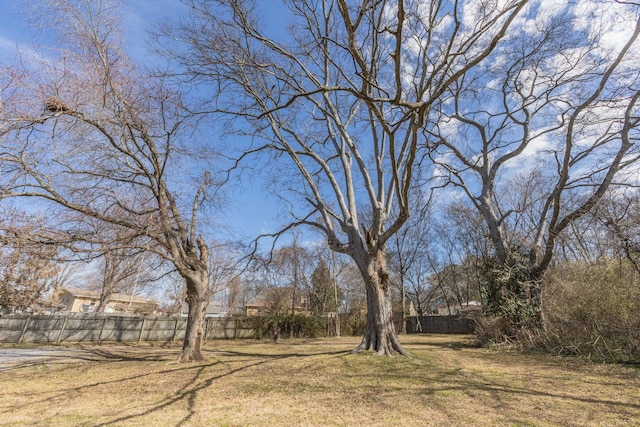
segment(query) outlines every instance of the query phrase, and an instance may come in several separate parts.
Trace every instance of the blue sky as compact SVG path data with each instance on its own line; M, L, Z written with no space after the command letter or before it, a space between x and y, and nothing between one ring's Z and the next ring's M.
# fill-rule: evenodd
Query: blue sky
M258 234L276 231L285 219L277 219L278 207L274 196L265 192L260 179L243 179L242 186L235 186L227 192L228 202L223 213L213 215L223 226L225 238L255 238ZM174 17L184 11L184 5L178 0L122 0L122 23L126 49L130 55L143 65L145 60L151 59L146 53L146 32L165 18ZM29 17L25 12L25 2L19 1L0 0L0 68L16 54L18 48L27 48L33 45L46 45L49 41L46 34L29 25ZM283 18L283 14L278 12L277 1L264 1L259 3L265 14L265 20L274 30L278 30L279 23Z

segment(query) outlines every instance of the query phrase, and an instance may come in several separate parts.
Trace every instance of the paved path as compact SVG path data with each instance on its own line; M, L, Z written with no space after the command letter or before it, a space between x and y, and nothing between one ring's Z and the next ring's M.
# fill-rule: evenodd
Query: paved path
M0 347L0 372L18 367L44 363L75 363L79 361L96 360L96 355L91 352L81 348L52 347L38 348L4 348Z

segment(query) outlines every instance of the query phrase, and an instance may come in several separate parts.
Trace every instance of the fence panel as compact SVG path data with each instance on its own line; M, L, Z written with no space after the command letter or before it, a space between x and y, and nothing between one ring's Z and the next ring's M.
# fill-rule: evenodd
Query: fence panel
M31 316L27 327L18 342L30 343L49 342L55 342L63 328L65 318L46 316Z
M118 317L111 317L109 318L105 318L100 337L100 341L113 341L122 342L139 341L142 326L146 318Z
M236 318L236 330L235 335L236 339L253 339L257 338L256 325L256 320L252 318Z
M145 328L140 337L140 340L145 341L169 341L174 339L174 334L176 331L176 326L179 325L180 319L178 318L154 317L156 318L146 318Z
M18 316L0 317L0 343L22 343L103 342L172 341L182 341L185 335L187 319L182 317L140 317L107 315L85 316L46 316ZM264 322L265 318L232 317L234 318L210 318L206 319L205 339L249 339L262 338L258 332L260 322ZM332 336L335 326L329 325L322 330L321 336ZM345 329L342 334L348 333Z
M14 317L0 317L0 342L6 342L15 343L19 342L25 328L30 322L30 316L16 316Z
M104 341L121 342L152 341L180 341L184 339L186 329L187 319L182 317L136 317L114 316L20 316L0 317L0 343L48 343L71 342L100 342ZM206 322L205 339L251 339L256 337L255 326L255 320L251 318L208 318Z
M474 331L474 322L470 319L458 316L419 316L415 317L407 318L407 333L426 333L449 334L472 334Z
M99 342L101 331L106 319L107 318L94 317L69 317L65 328L60 337L60 342Z

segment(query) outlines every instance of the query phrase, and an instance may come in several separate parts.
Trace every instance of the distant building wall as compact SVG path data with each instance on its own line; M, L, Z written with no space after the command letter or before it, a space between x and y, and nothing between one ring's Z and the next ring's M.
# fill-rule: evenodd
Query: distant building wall
M100 300L100 293L91 291L78 289L63 288L57 296L57 301L60 305L64 306L63 311L74 313L91 313L96 310ZM120 294L115 293L111 295L104 312L136 313L151 314L156 314L158 304L154 299L144 297Z

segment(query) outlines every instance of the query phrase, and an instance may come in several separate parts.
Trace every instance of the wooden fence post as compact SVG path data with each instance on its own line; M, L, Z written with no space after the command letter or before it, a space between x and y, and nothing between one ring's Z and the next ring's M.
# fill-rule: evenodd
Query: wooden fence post
M238 318L234 318L234 330L233 339L235 340L237 339L238 323Z
M147 316L143 317L143 321L141 326L140 335L139 333L138 343L142 342L141 341L144 330L145 325L147 318L145 317Z
M64 317L64 321L61 329L57 338L56 343L60 343L61 339L68 322L69 315L67 315Z
M107 319L107 317L103 318L102 326L101 327L98 342L98 344L101 344L104 330Z
M173 333L172 339L171 340L172 342L175 341L176 336L178 327L179 317L176 317Z
M21 334L19 338L18 343L19 344L22 342L24 335L29 325L31 319L31 315L29 315L22 330Z

